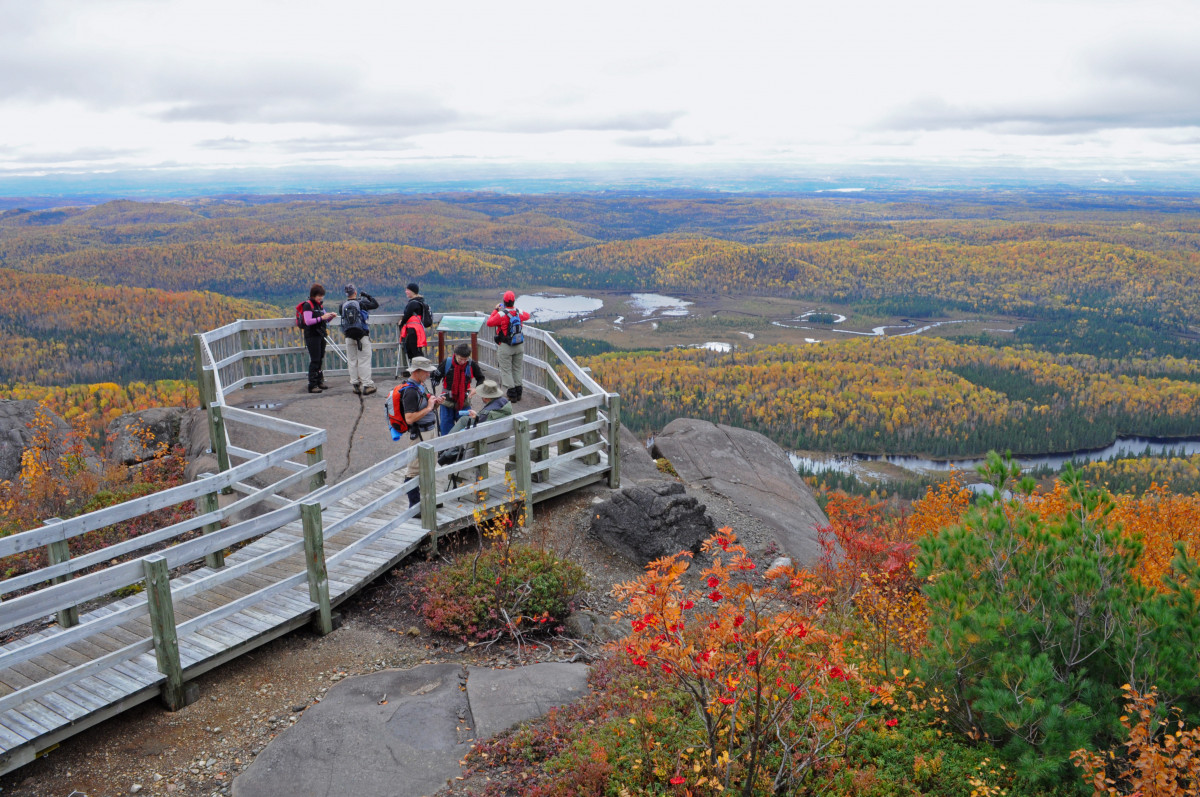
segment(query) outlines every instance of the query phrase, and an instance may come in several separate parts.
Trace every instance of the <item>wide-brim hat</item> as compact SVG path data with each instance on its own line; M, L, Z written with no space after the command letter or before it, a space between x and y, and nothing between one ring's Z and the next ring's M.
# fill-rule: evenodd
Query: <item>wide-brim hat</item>
M485 399L493 399L501 397L503 393L500 385L493 380L485 380L476 390L476 395Z
M422 356L418 356L411 361L408 367L408 371L423 371L431 373L436 369L435 364L427 358Z

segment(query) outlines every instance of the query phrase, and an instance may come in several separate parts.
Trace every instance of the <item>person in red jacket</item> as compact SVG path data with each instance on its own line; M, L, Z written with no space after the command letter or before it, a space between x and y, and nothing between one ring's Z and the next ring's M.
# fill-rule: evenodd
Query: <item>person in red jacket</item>
M506 390L508 399L512 402L518 402L522 400L523 380L523 361L524 323L530 319L530 313L519 311L515 306L515 294L511 290L504 293L502 303L498 303L487 321L487 325L496 329L495 340L498 345L497 360L502 379L502 385Z

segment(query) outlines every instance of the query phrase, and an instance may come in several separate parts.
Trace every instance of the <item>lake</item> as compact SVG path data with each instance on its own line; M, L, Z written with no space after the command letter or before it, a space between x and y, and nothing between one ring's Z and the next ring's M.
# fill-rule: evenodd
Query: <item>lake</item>
M587 296L538 293L540 294L522 295L517 298L516 307L523 311L530 313L532 322L546 322L585 317L603 308L603 300Z

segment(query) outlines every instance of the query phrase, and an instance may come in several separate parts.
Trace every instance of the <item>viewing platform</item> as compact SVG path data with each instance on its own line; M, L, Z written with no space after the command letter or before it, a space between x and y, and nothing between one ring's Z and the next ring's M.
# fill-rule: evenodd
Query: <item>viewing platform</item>
M53 622L0 648L0 773L12 771L80 731L158 695L173 710L195 700L195 677L306 624L325 634L335 627L334 608L420 548L436 552L439 537L472 524L476 514L516 508L532 519L536 503L597 482L619 486L620 399L602 389L546 331L526 326L524 396L511 419L495 421L421 444L392 440L385 423L385 398L397 382L397 314L371 315L375 395L360 397L351 391L341 357L331 347L324 366L329 391L311 395L305 389L307 355L292 319L241 321L196 336L197 371L218 470L189 484L0 539L0 557L46 547L51 565L0 582L0 631ZM79 535L189 501L196 503L195 517L89 554L71 557L67 541ZM494 343L478 341L479 361L489 377L497 378ZM439 467L438 453L461 446L467 449L460 461ZM409 508L408 492L419 485L422 502ZM403 473L415 458L420 475L406 480ZM343 342L336 327L330 328L334 344Z

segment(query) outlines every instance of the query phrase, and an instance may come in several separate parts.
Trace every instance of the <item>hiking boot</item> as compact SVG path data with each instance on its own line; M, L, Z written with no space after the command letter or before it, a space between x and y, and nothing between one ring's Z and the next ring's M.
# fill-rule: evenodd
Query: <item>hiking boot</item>
M323 381L316 386L322 391L330 389L329 385Z
M352 384L352 389L355 394L361 394L362 392L361 386L358 384Z
M506 396L510 402L517 402L517 390L514 386L514 388L509 388L506 392Z
M420 504L420 487L411 490L407 493L409 509ZM416 518L420 518L420 512L418 511Z
M523 398L523 386L515 386L516 395L515 402L520 402Z
M374 385L369 385L362 389L362 395L371 395L376 393L378 391Z
M318 394L322 392L318 385L308 385L307 392L311 394Z

